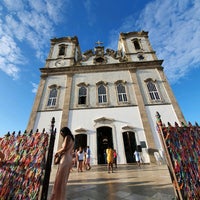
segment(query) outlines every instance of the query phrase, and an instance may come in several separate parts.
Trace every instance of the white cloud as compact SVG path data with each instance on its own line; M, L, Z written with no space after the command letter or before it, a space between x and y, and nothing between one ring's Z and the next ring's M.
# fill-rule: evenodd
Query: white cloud
M200 50L199 46L200 30L199 22L200 10L200 0L154 0L147 4L140 15L138 20L134 19L136 15L129 16L125 19L123 24L120 26L118 30L111 30L110 37L115 39L111 40L111 45L116 46L113 42L117 38L117 34L120 32L139 31L144 30L149 32L150 43L151 43L158 56L159 59L164 59L163 65L167 76L170 82L174 83L185 76L187 76L188 71L193 68L199 66L200 60Z
M95 23L96 19L96 17L93 11L93 7L95 6L95 1L88 0L84 0L83 3L85 9L87 14L88 22L89 26L91 26Z
M66 1L60 0L56 0L58 1L52 0L46 0L46 7L48 15L50 18L50 19L54 21L54 23L56 23L61 22L59 21L63 19L61 17L65 9L64 4L67 5L70 3L70 0L64 0Z
M3 0L3 1L5 5L8 9L8 10L13 11L17 11L25 9L24 8L23 0L18 0L17 2L13 3L13 0Z
M10 76L12 76L14 80L17 79L18 79L18 74L20 70L18 67L15 67L17 66L11 63L7 62L5 58L0 56L0 69L4 72Z
M24 38L27 31L25 29L27 28L13 17L15 16L9 15L8 14L5 18L5 20L4 29L8 36L9 35L13 37L13 38L15 37L20 41L22 41Z
M18 48L15 42L11 37L3 35L0 39L0 46L1 44L0 53L0 69L10 76L11 76L15 79L19 78L18 77L18 74L20 70L16 65L17 64L21 64L25 62L25 60L21 53L20 49Z
M31 82L31 84L33 88L32 89L32 93L36 93L38 88L38 84Z
M46 12L46 9L44 9L45 7L46 6L44 1L38 0L33 0L35 1L30 0L28 1L29 3L31 8L37 12L39 13L43 13Z
M4 45L6 48L1 48L0 53L1 64L0 69L6 73L10 76L14 78L18 77L20 70L17 64L24 64L24 59L22 55L24 52L20 48L20 46L28 45L30 46L26 48L32 48L35 52L36 57L37 57L43 61L46 56L46 50L49 45L49 41L54 33L54 26L61 20L62 12L63 7L70 1L66 0L64 3L62 0L53 1L55 0L19 0L15 3L13 3L13 0L3 0L1 7L0 20L0 46ZM10 38L5 42L3 38Z
M197 65L200 61L200 56L199 58L200 51L199 44L198 46L200 35L199 17L200 15L200 1L190 0L179 0L175 1L171 0L167 0L163 1L159 0L155 0L146 6L141 15L139 20L137 21L137 25L141 27L145 30L149 31L149 36L153 47L157 52L159 59L164 59L163 65L165 69L167 76L171 83L174 83L185 76L186 76L188 71Z

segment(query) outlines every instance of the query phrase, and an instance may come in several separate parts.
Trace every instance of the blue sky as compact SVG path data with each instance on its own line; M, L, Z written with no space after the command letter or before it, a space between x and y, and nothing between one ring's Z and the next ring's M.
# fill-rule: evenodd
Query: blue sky
M0 78L1 92L0 103L1 107L0 112L0 137L9 131L11 132L20 130L23 132L26 128L35 97L35 93L40 80L40 73L39 68L44 67L45 61L49 52L50 44L50 39L55 37L76 36L78 37L82 52L94 48L95 42L99 40L103 42L105 47L117 50L117 43L120 32L128 32L145 30L149 32L149 38L153 48L156 52L159 59L164 60L163 66L166 74L175 96L187 121L192 123L199 122L200 108L199 104L200 92L200 26L200 0L194 0L125 0L121 1L107 0L33 0L17 0L14 4L12 0L1 0L0 5Z

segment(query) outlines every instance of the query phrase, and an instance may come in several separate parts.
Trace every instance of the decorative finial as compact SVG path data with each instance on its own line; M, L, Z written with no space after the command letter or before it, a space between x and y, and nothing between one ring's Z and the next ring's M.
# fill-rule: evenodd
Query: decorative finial
M98 40L96 43L98 46L102 46L100 45L104 43Z

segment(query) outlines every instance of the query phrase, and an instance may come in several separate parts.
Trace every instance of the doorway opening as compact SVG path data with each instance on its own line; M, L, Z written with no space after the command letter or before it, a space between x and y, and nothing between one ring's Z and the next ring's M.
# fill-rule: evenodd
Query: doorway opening
M98 164L106 164L106 153L105 155L107 147L110 146L112 149L113 147L113 141L112 132L112 128L105 126L97 128L97 152Z
M87 134L78 134L76 135L75 136L75 147L74 145L75 150L79 148L80 147L82 147L84 150L87 146Z
M136 162L134 156L134 151L136 150L137 146L136 142L135 133L133 132L124 132L122 133L123 135L123 139L125 152L126 158L127 163L132 163Z

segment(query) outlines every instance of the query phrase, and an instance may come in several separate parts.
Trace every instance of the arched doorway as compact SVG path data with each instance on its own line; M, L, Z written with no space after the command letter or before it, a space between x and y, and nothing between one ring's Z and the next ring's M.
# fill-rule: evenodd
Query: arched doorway
M84 150L87 146L87 134L79 134L75 135L75 147L73 148L78 149L80 147L84 148Z
M113 143L112 132L112 128L104 126L102 127L97 128L97 152L98 164L106 164L105 159L105 151L108 146L112 147L113 149Z
M137 147L135 136L135 133L133 132L125 132L121 133L123 134L123 139L125 152L126 158L127 163L131 163L135 162L135 159L133 155L134 155L134 152Z

